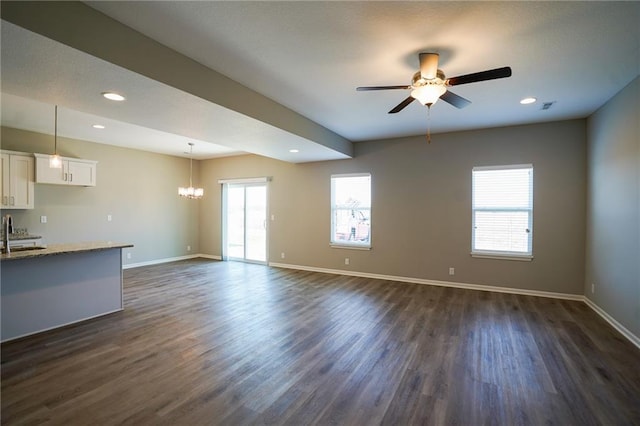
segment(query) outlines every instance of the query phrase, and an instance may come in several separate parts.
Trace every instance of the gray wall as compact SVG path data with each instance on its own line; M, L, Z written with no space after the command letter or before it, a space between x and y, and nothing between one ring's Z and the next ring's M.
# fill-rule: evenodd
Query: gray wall
M74 187L40 184L35 184L35 210L2 210L13 215L15 226L28 228L30 233L42 235L47 243L55 243L106 240L135 244L135 248L123 250L131 253L131 260L125 259L125 264L145 262L199 253L198 232L198 201L179 198L177 188L188 184L189 172L189 159L180 158L58 137L58 152L64 156L97 160L97 187ZM53 148L53 136L2 127L0 148L17 151L28 152L51 153ZM199 162L194 161L194 176L199 173ZM47 224L40 224L40 215L47 215ZM108 214L112 215L112 222L107 221ZM187 252L186 245L191 245L191 252Z
M36 184L36 208L31 211L13 211L17 226L28 226L30 231L43 234L49 243L108 239L136 244L130 264L187 255L186 246L191 244L192 252L221 256L221 189L217 179L271 176L269 198L270 212L276 219L270 223L269 258L271 262L357 272L575 294L583 294L584 278L586 170L586 120L560 122L434 135L431 145L422 136L392 140L357 143L355 159L316 163L292 164L252 155L193 162L195 180L205 187L205 198L199 201L179 199L175 190L188 179L188 159L174 157L61 138L58 147L62 155L98 160L98 187L78 188ZM534 167L534 260L530 262L471 258L470 254L471 224L471 170L474 166L531 163ZM372 251L338 249L329 247L330 174L368 172L372 174ZM28 152L51 152L52 136L2 128L2 148ZM39 224L40 214L48 216L48 224ZM448 276L448 267L456 267L456 276ZM106 214L113 214L113 222L106 222ZM344 257L350 257L350 265L344 265Z
M586 120L560 122L434 135L430 145L421 137L357 143L355 159L295 165L255 156L245 156L202 161L200 177L210 197L201 204L200 241L201 252L221 256L221 189L217 179L271 176L269 203L275 220L270 223L269 261L279 263L389 275L575 294L583 294L584 277L586 170ZM534 260L529 262L472 258L470 254L471 236L471 170L475 166L532 163L534 167ZM372 176L372 251L338 249L329 247L330 221L330 174L370 172ZM455 267L456 276L448 276L448 267ZM350 257L350 265L344 265L344 257Z
M640 337L640 77L639 76L588 119L588 186L586 272L584 294L635 335ZM595 284L595 293L591 291L591 283Z

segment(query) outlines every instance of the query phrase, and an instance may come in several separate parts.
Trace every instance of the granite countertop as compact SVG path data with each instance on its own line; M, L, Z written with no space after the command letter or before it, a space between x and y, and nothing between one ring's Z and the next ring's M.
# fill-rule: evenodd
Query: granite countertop
M0 260L4 261L39 257L71 253L83 252L121 248L133 247L133 244L125 243L119 243L100 241L102 242L85 242L77 243L51 244L44 246L39 246L43 248L24 250L19 250L17 249L8 254L2 253L0 257Z

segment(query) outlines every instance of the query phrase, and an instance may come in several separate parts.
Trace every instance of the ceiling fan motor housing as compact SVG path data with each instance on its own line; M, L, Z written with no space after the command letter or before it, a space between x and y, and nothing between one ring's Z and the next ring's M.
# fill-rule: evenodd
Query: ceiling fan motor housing
M411 85L414 88L416 88L428 85L445 85L445 75L442 70L438 69L436 75L435 79L427 79L423 78L421 72L419 71L414 74Z

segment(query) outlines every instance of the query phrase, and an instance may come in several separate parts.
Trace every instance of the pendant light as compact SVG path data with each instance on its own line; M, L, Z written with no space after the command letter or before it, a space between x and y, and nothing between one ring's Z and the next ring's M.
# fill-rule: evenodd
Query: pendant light
M55 112L54 135L54 153L49 158L49 168L62 168L62 162L60 157L57 152L57 112L58 108L55 104Z
M188 144L190 147L190 172L189 187L185 188L186 187L179 187L178 192L180 196L192 199L197 199L201 198L204 194L203 188L194 188L192 181L192 164L193 160L192 155L193 147L194 143L190 142Z

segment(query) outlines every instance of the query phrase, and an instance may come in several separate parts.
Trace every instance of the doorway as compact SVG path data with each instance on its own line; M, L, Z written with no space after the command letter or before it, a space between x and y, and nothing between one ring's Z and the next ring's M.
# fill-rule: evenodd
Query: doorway
M223 188L224 200L223 210L224 214L223 223L223 254L226 259L260 263L267 263L267 184L263 182L257 183L225 183Z

